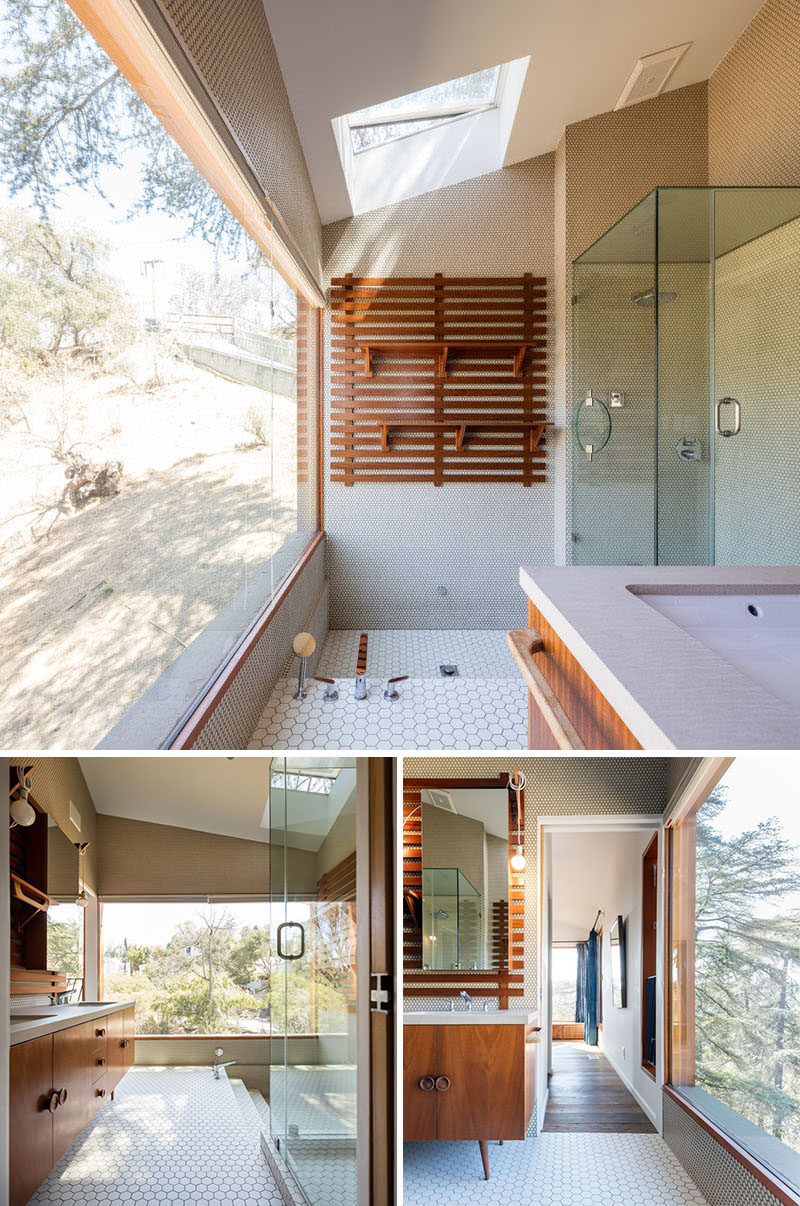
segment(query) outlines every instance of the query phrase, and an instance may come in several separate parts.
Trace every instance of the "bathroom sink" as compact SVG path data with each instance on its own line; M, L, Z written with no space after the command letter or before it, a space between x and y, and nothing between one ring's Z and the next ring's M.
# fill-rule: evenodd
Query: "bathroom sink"
M51 1012L46 1013L12 1013L10 1017L10 1022L12 1026L16 1023L44 1020L51 1020L55 1015Z
M747 590L704 590L697 587L655 591L651 588L628 587L641 600L781 700L796 707L800 706L800 593L795 589L781 591L755 586ZM691 677L691 666L687 664L687 675Z
M96 1008L110 1006L114 1006L119 1002L113 1001L81 1001L70 1003L77 1007Z

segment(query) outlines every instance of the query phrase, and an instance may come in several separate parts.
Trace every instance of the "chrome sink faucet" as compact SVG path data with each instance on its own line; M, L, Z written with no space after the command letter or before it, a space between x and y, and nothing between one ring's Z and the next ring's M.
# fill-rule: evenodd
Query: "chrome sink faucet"
M467 1012L472 1012L472 999L470 995L464 990L462 990L459 995L465 1000Z

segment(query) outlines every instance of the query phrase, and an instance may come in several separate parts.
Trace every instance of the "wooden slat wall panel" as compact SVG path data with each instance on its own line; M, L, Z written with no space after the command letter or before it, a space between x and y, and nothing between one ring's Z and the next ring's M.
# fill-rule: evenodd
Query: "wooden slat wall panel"
M518 894L520 877L509 870L510 884L512 874L517 892L517 900L509 906L511 915L516 918L509 933L508 952L505 965L488 970L421 971L422 951L421 928L414 926L406 903L410 894L417 893L421 918L422 857L421 790L404 787L403 804L403 890L404 894L403 939L404 991L409 995L429 997L453 997L464 987L473 997L498 997L502 1008L508 1008L510 997L524 997L524 879L522 885L522 900ZM510 934L523 945L512 946ZM509 815L509 833L512 819Z
M515 482L525 486L546 481L546 449L543 432L537 441L530 431L471 427L460 448L456 430L413 430L413 421L496 422L538 424L547 421L547 281L534 276L449 278L436 273L435 277L333 278L331 292L331 480L351 486L359 482L431 482L440 487L448 482ZM528 346L520 376L515 376L511 355L488 358L478 350L453 352L445 378L437 375L435 361L400 352L379 356L372 377L365 375L365 356L359 345L370 342L473 343L480 341ZM384 441L384 425L401 418L405 426L393 426L388 449Z

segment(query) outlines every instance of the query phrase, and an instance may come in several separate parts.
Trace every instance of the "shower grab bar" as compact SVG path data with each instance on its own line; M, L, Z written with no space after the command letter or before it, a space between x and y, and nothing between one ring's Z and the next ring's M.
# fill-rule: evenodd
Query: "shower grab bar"
M716 431L725 438L738 434L741 429L741 406L739 401L735 398L726 396L718 400L716 404ZM723 405L732 405L734 408L734 425L730 430L722 427L721 409Z
M557 696L534 660L534 655L545 651L543 639L535 629L511 630L507 635L507 642L511 653L545 722L559 749L586 749L585 745L566 713Z
M294 922L283 922L277 928L277 950L278 956L288 961L295 960L302 958L305 952L305 932L304 928L300 923ZM288 954L282 948L282 936L284 930L294 928L300 930L300 951L296 954Z

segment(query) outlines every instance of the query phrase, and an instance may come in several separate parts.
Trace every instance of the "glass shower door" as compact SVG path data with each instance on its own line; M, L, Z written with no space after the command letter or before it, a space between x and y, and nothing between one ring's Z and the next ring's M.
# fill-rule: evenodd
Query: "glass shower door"
M800 365L800 188L738 188L714 190L714 288L715 294L712 414L714 489L715 560L717 564L796 564L800 558L800 493L797 466L800 461L800 425L795 421Z
M304 767L301 759L274 759L271 770L270 833L272 945L271 1010L273 1045L270 1072L270 1113L272 1138L310 1206L335 1201L342 1206L356 1206L356 1190L356 857L355 760L339 759L336 768Z

